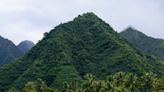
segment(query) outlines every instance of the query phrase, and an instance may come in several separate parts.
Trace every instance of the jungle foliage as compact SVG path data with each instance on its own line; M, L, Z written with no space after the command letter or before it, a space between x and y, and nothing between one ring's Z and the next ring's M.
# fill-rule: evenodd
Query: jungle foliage
M139 76L143 75L147 72L151 72L161 77L164 73L164 67L163 63L156 59L150 56L144 55L141 53L130 44L119 34L112 29L112 27L94 14L92 13L85 13L87 14L80 15L73 20L67 23L63 23L56 27L48 33L44 33L44 38L36 45L24 56L12 63L4 66L0 68L0 92L4 92L12 87L14 87L19 90L22 89L27 82L37 80L37 78L41 78L49 87L53 88L62 89L63 85L63 82L73 83L80 83L84 78L82 77L89 73L94 74L96 79L95 86L100 86L101 80L105 79L109 75L121 71L126 72L130 72ZM30 82L24 87L26 88L30 87L28 85L34 84L36 83ZM102 86L103 85L107 85L107 82L103 82ZM31 87L34 91L30 92L35 92L35 88ZM83 85L78 87L83 88Z

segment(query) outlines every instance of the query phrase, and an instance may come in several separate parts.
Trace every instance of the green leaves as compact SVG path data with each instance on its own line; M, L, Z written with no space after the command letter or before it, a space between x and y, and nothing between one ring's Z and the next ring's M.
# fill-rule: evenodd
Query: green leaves
M45 83L43 83L45 82L40 79L35 80L37 81L32 82L28 82L23 89L23 92L55 92L55 90L53 90L53 89L48 87Z
M155 77L151 76L154 74L150 73L146 73L146 74L141 76L137 76L131 73L120 72L113 74L109 76L108 76L106 80L97 80L92 74L88 74L84 76L84 81L83 79L80 83L76 83L70 82L71 83L65 82L62 88L60 89L56 89L48 87L41 79L39 79L33 82L28 82L25 86L23 90L23 92L156 92L161 90L162 92L162 89L159 89L157 86L157 81L159 81L159 79L158 78L154 76ZM19 91L15 91L17 90L13 88L8 92L17 92Z
M13 87L6 92L20 92L15 88Z
M22 89L24 84L30 81L37 80L38 77L46 81L44 83L51 87L61 89L63 86L63 82L81 83L79 82L82 81L84 74L85 76L88 72L96 76L87 75L86 81L88 81L85 85L87 90L91 90L95 91L96 90L103 91L109 87L111 91L112 90L119 90L117 91L128 90L121 84L124 84L126 80L125 79L131 78L129 82L136 80L128 76L122 72L131 72L137 75L141 75L145 73L151 71L158 74L162 76L164 67L156 60L141 54L134 48L130 44L111 28L109 24L106 23L102 20L92 13L88 13L74 19L74 20L67 23L61 24L54 29L47 33L46 33L44 38L23 57L17 61L9 65L0 68L0 91L3 92L7 89L13 86L19 89ZM107 75L112 74L119 71L124 71L116 74L117 75L112 75L109 82L98 81L95 79L103 79L107 77ZM127 88L131 88L132 90L135 85L134 81L134 86L126 84ZM67 85L66 88L71 89ZM105 86L105 88L102 87Z

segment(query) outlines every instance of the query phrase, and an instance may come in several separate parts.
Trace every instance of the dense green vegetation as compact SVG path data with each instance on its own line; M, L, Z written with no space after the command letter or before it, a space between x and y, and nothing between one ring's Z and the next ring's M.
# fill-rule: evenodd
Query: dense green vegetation
M45 84L45 82L40 79L38 79L35 81L31 81L26 84L25 84L24 88L20 91L18 89L14 88L9 89L7 92L160 92L164 91L164 81L162 81L153 74L151 73L146 73L146 74L142 76L138 76L131 73L117 72L119 73L116 73L107 77L105 80L100 80L96 79L96 77L90 74L85 75L83 80L78 83L67 83L66 81L61 89L57 89L49 87Z
M138 31L132 28L128 28L122 32L121 33L122 36L126 38L125 39L129 41L132 45L141 51L142 53L155 56L159 58L164 61L164 40L160 39L157 39L147 36L141 32Z
M8 65L6 65L0 68L0 92L3 92L13 87L19 90L22 89L27 82L37 80L37 78L43 79L48 86L53 88L62 89L63 86L63 82L74 83L78 83L82 81L84 75L88 73L95 75L95 78L100 80L104 79L108 75L118 72L118 71L129 72L136 74L139 76L144 74L147 72L152 72L160 76L164 74L164 66L161 62L150 56L147 56L142 54L132 46L123 38L116 32L109 25L92 13L88 13L81 16L81 14L73 20L67 23L61 24L53 29L50 33L45 33L43 39L35 46L23 57ZM28 89L29 85L34 84L30 82L24 87ZM35 92L34 90L29 92Z
M11 42L11 41L0 36L0 66L3 66L1 65L6 64L15 59L22 55L22 53L18 47L14 45L15 44Z

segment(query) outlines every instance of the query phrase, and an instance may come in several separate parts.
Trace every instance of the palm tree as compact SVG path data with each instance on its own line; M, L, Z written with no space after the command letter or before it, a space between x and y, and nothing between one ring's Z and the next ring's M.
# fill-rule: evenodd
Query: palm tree
M124 86L126 88L131 92L138 92L139 91L139 87L138 84L139 86L138 81L138 77L135 75L131 73L130 73L126 74L126 76Z
M32 82L28 82L25 86L23 90L23 92L57 92L57 90L55 90L47 86L44 81L41 81L43 80L38 78L36 81Z
M49 87L48 87L42 79L38 78L35 82L36 87L37 91L38 92L55 92L57 91L53 89Z
M76 85L74 85L74 83L67 84L69 83L66 82L64 83L63 92L74 92L78 89L76 89Z
M107 85L105 81L101 80L99 81L98 82L96 92L107 92Z
M20 92L15 88L13 87L6 92Z
M142 84L142 88L141 89L145 92L151 92L155 90L156 88L155 89L157 82L156 75L152 73L147 73L141 77Z
M34 82L28 82L25 86L23 90L25 92L37 92L36 86Z
M115 82L113 76L111 75L112 76L108 76L106 81L107 85L107 91L110 92L115 92Z
M83 91L84 92L96 92L97 82L96 80L95 82L95 77L91 74L86 74L88 75L84 76L84 80L82 85Z

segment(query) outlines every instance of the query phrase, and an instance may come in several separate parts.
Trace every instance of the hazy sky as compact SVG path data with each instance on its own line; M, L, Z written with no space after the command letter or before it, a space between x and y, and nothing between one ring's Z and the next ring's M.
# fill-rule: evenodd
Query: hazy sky
M18 44L20 41L25 40L30 40L35 42L35 43L42 38L44 32L47 32L62 22L66 22L71 20L78 15L87 12L93 12L112 26L115 30L119 32L126 28L127 26L131 25L135 27L137 29L150 36L158 38L163 38L164 40L164 0L0 0L0 35L11 40L15 43Z

